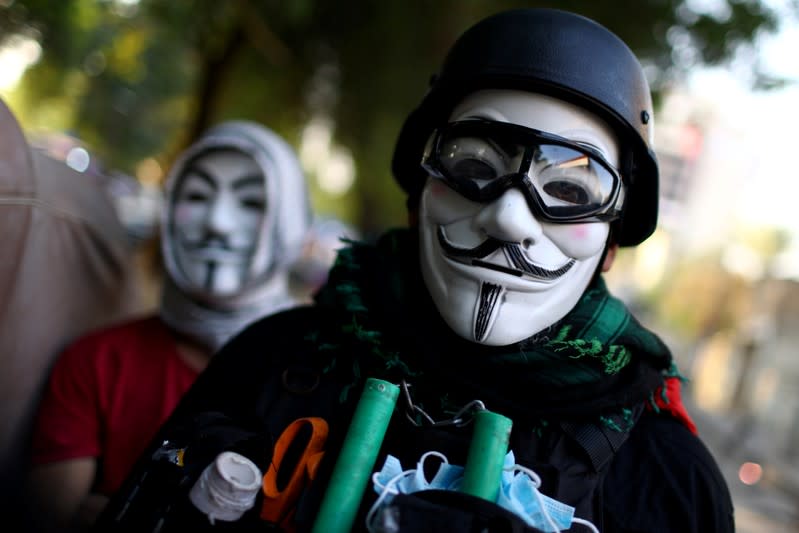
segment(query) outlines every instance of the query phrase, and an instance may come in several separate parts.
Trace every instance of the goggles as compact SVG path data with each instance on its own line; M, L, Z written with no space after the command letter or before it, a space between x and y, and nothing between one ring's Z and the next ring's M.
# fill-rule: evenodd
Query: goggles
M560 223L595 221L610 221L619 218L624 201L624 187L618 171L594 148L556 135L513 124L479 119L472 119L449 123L434 131L425 150L421 166L431 175L444 180L450 187L469 200L485 203L495 200L513 186L522 191L533 213L546 221Z

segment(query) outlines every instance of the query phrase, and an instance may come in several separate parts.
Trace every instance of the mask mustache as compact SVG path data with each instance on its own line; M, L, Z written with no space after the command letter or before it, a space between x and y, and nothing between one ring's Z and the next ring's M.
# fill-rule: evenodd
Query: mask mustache
M186 250L193 251L197 251L211 249L229 252L237 252L238 250L230 245L227 240L215 237L211 237L209 238L204 238L198 241L187 241L184 246Z
M526 259L519 245L506 243L503 247L503 251L510 263L527 274L540 279L550 280L559 278L571 269L575 263L575 259L570 259L565 265L557 269L551 270L534 264Z
M439 227L438 232L439 242L447 255L455 259L465 260L473 265L500 271L519 276L527 275L538 279L547 280L557 279L570 270L575 263L575 259L570 259L564 266L550 270L530 262L526 257L518 244L506 242L490 237L477 246L470 248L463 248L455 246L447 241L443 229ZM484 261L484 258L500 249L502 250L506 258L513 268L509 268Z
M475 259L484 258L503 247L506 243L496 239L489 237L477 246L472 248L466 248L458 247L450 243L446 238L443 229L439 227L438 232L438 238L441 245L447 255L459 258L468 258Z

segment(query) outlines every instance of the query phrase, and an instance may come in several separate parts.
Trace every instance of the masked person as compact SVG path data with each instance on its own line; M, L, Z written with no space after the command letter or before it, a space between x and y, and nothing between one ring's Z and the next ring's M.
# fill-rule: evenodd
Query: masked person
M262 319L231 340L183 399L101 521L106 531L145 530L159 523L165 532L191 522L192 508L233 531L269 526L288 531L568 531L733 532L732 504L724 479L679 399L679 375L668 348L609 293L601 274L611 268L618 246L636 246L652 234L657 223L658 169L652 145L653 110L642 67L627 46L606 28L584 17L559 10L525 9L496 14L471 27L456 41L418 107L406 119L394 150L393 173L407 195L412 227L389 231L373 245L355 244L342 250L314 304ZM493 499L467 492L466 466L482 411L512 422ZM226 453L236 453L252 462L248 477L263 475L259 490L230 515L195 496L209 483L208 469L223 470ZM368 377L380 380L377 390L400 390L385 435L363 423L361 397L375 399ZM380 449L366 467L338 469L365 456L370 446ZM329 503L337 515L322 523ZM165 459L183 451L181 465ZM357 441L349 432L350 423L362 433ZM474 456L491 462L484 449Z
M162 252L166 271L159 313L91 333L69 346L56 363L39 414L33 449L32 484L44 503L62 523L84 518L88 521L118 487L150 439L216 351L229 338L255 319L294 305L288 286L289 268L301 249L311 218L305 180L295 153L283 139L258 124L235 120L215 126L180 156L166 180L166 202L161 229Z

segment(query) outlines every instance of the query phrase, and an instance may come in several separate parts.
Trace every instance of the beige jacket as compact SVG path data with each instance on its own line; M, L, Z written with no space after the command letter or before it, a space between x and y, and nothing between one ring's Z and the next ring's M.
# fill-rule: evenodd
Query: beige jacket
M111 202L98 176L80 173L37 150L31 150L16 119L5 104L0 101L0 258L0 469L3 493L22 474L26 463L29 433L39 396L55 357L68 343L89 330L126 317L139 308L137 282L131 248Z

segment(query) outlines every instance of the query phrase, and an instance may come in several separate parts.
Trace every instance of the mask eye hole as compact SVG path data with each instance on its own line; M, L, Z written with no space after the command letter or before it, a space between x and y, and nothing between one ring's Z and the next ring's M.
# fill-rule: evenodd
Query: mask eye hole
M495 168L487 162L476 158L465 158L455 162L450 168L451 173L463 178L467 178L471 180L486 181L496 178L498 174Z
M586 155L567 147L543 145L537 155L536 167L533 171L533 179L545 203L553 207L577 206L594 208L604 205L609 199L613 189L613 177L601 166Z
M191 203L204 203L209 200L209 196L203 193L196 191L190 191L183 195L182 200Z
M440 149L440 161L450 178L464 182L470 182L480 187L495 179L508 173L510 162L507 154L496 146L490 140L473 137L455 137L445 140Z
M587 192L581 184L570 182L566 180L555 180L547 183L542 187L546 194L560 201L576 205L586 205L590 203L589 196Z
M259 198L245 198L240 201L243 208L253 211L264 211L265 204L263 200Z

